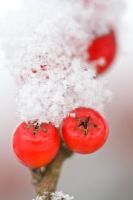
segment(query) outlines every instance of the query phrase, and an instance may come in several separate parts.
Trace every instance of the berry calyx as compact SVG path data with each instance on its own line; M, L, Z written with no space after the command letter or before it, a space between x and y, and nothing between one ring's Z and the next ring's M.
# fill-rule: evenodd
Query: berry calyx
M78 122L80 122L78 127L82 127L84 130L84 134L87 135L88 133L89 126L90 127L94 127L95 128L98 126L96 124L92 123L90 123L90 119L92 118L88 117L83 120L79 118L76 119L80 121Z
M91 45L88 49L87 51L88 55L88 62L95 62L96 64L96 68L97 74L101 74L107 71L111 65L114 60L115 57L117 52L117 43L115 33L112 29L112 31L105 35L98 37L93 41Z
M80 107L79 107L69 113L69 114L63 121L61 126L62 134L65 143L70 150L79 153L83 154L87 154L92 153L96 151L100 148L102 147L106 140L108 135L108 127L106 122L104 118L96 111L90 108Z
M53 160L57 153L59 149L60 145L60 139L57 128L53 125L50 123L44 123L40 124L36 123L30 123L22 122L17 128L14 134L13 139L13 149L16 155L23 164L31 168L39 168L48 164Z

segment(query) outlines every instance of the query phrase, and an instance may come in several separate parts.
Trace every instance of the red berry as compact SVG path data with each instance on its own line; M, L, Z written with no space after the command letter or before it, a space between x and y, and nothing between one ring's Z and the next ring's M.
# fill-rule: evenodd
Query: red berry
M113 61L116 55L117 50L117 46L116 37L114 31L111 31L111 32L107 34L97 38L93 41L91 45L88 49L88 61L97 61L101 58L102 58L106 61L104 63L100 64L96 64L96 69L98 74L102 74L103 73L109 68Z
M44 166L45 166L53 160L57 153L59 149L60 145L60 138L58 132L58 130L50 123L44 123L39 126L38 125L30 124L23 122L18 127L15 132L13 139L13 148L15 153L22 163L27 166L31 168L38 168Z
M108 127L105 120L104 119L99 113L92 109L83 107L79 107L74 110L63 120L62 125L62 134L64 141L69 149L75 152L77 152L83 154L87 154L92 153L98 150L105 142L107 138L108 134Z

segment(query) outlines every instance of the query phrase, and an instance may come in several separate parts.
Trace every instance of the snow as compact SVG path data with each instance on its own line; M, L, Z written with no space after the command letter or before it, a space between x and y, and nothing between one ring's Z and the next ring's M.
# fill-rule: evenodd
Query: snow
M108 1L104 0L90 0L86 7L83 0L37 0L23 0L23 4L20 10L15 12L10 11L7 17L1 21L0 32L0 39L2 43L2 47L6 55L6 65L9 69L17 82L18 88L17 98L18 114L22 120L33 120L37 119L41 122L51 121L57 126L59 125L63 117L72 109L79 106L84 106L91 107L103 113L105 103L107 102L110 96L110 91L106 87L106 81L97 79L95 79L95 73L93 70L93 64L87 63L86 60L86 50L91 43L94 37L100 35L105 34L110 31L110 27L113 27L116 31L119 24L120 13L122 9L121 4L121 0L112 0Z
M51 200L74 200L74 197L70 196L67 194L63 194L63 192L54 192L56 193L52 193L51 196ZM36 199L32 199L35 200L45 200L45 199L48 195L48 193L46 193L42 196L37 196Z
M61 121L65 115L74 108L82 106L90 107L96 109L100 112L104 111L103 110L103 106L107 100L110 100L111 92L106 89L106 81L98 79L98 80L94 78L95 72L88 68L88 65L84 64L79 60L75 59L71 65L73 65L64 72L59 69L53 69L48 71L47 74L50 78L48 79L32 78L21 87L17 95L18 99L18 111L23 120L30 120L39 119L40 122L49 122L49 121L53 122L56 126L60 125Z

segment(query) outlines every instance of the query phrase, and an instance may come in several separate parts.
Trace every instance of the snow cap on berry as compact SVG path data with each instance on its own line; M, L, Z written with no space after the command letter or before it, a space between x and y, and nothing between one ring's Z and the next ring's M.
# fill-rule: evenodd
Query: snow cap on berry
M117 27L121 11L121 0L93 0L89 1L88 6L84 5L83 0L37 0L23 0L23 3L19 11L10 12L5 20L1 21L0 32L0 40L2 40L3 49L5 50L7 63L6 64L17 81L19 89L17 98L18 104L18 112L22 120L33 120L37 119L41 122L47 121L51 121L58 126L63 117L71 110L77 107L82 106L91 107L101 112L103 111L104 103L109 99L110 93L105 86L105 81L97 80L95 78L95 72L90 68L93 68L92 64L86 64L86 50L88 46L96 36L105 34L110 31L110 27Z
M58 127L62 119L73 109L80 106L89 107L93 108L103 113L103 109L105 102L109 100L112 93L106 89L106 80L94 79L95 72L90 69L86 66L81 61L76 59L72 62L71 67L64 71L58 69L52 69L47 72L49 77L47 81L46 79L33 78L35 79L30 79L27 83L22 86L18 93L18 110L19 114L23 120L32 120L37 119L41 122L47 122L51 121Z

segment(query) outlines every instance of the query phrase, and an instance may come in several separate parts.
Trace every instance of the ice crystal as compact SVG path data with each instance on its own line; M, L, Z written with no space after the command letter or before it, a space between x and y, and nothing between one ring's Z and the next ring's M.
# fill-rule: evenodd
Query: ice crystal
M52 194L46 193L45 192L43 196L37 196L36 199L32 199L35 200L45 200L49 194L51 198L51 200L74 200L74 197L72 196L67 195L69 194L65 194L62 192L56 192L54 193L50 193Z
M19 89L17 97L18 105L18 112L22 120L31 120L38 119L40 122L45 121L51 121L58 126L63 117L72 109L79 106L84 106L91 107L100 111L103 112L104 103L107 101L110 95L109 91L105 88L105 82L95 78L95 72L90 68L93 68L93 64L86 64L86 50L91 43L94 37L110 31L110 27L116 28L119 20L121 7L121 0L112 0L108 1L104 0L94 0L88 1L88 5L85 5L83 0L27 0L23 0L23 4L20 10L13 13L10 12L6 19L1 22L0 31L0 38L3 44L3 48L6 53L7 60L6 64L18 82ZM98 62L103 62L102 57Z

